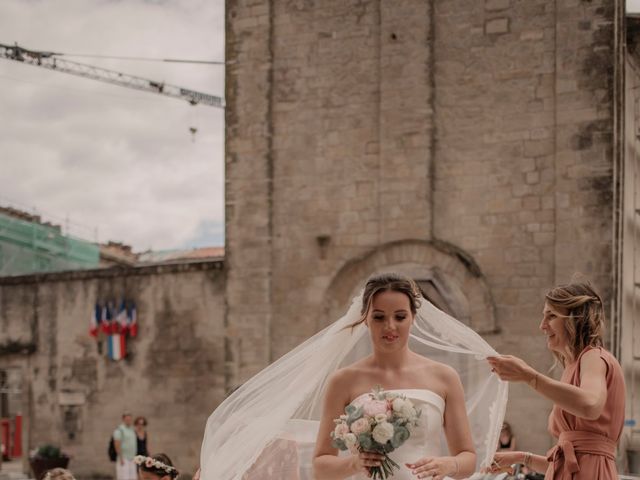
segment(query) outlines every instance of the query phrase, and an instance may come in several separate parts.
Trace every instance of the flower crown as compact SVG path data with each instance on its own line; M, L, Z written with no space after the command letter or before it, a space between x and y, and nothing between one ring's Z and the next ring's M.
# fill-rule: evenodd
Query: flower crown
M144 465L145 467L150 469L153 468L160 470L164 470L168 474L177 474L177 469L151 457L138 455L133 458L135 465Z

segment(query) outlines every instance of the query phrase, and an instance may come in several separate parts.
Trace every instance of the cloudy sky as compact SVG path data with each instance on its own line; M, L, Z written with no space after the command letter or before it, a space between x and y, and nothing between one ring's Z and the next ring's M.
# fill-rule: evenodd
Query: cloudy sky
M120 241L133 246L136 251L223 244L224 200L223 156L224 120L223 110L205 106L192 106L183 101L0 59L0 205L20 207L63 225L69 223L71 233L90 239ZM224 60L224 0L1 0L0 5L0 43L70 54L91 54L159 58ZM107 68L220 96L224 95L224 67L218 66L66 57L71 60ZM190 134L190 127L198 128L195 135Z

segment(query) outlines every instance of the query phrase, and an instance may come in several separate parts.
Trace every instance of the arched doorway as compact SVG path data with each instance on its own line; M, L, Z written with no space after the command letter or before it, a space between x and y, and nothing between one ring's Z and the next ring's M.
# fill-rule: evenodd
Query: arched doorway
M318 330L340 316L346 309L350 301L359 291L368 277L374 273L394 272L408 276L416 280L425 297L442 310L450 314L480 333L488 333L496 331L495 310L489 287L479 267L469 254L456 247L446 243L420 240L405 240L382 245L360 257L347 262L334 277L325 294L325 311Z

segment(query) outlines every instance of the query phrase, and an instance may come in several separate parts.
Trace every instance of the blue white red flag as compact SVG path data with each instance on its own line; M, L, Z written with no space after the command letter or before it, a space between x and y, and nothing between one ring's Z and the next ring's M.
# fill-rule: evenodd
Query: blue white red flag
M138 333L137 312L136 306L133 302L129 304L128 315L128 321L129 325L128 330L131 337L136 337Z
M90 328L89 333L92 337L96 338L98 335L101 318L102 313L100 305L96 303L93 310L90 322Z
M119 328L119 333L123 334L123 335L127 333L128 327L128 318L125 302L126 301L122 300L116 317L116 322Z
M108 307L106 303L102 306L101 325L100 325L102 332L108 335L111 333L110 318L109 308Z

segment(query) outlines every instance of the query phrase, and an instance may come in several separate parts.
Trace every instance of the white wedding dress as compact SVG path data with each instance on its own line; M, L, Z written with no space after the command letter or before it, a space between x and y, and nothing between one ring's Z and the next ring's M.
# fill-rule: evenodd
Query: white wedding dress
M366 357L373 350L366 325L360 324L351 328L361 317L362 295L355 297L345 315L282 357L238 388L209 416L201 449L201 480L313 480L313 455L321 412L329 380L333 372ZM417 311L408 346L416 353L451 366L458 372L465 392L465 404L478 459L477 469L490 463L497 445L507 403L507 385L491 372L485 358L498 353L475 332L423 299ZM402 467L391 480L407 480L415 478L404 464L428 456L448 455L443 433L444 400L432 391L410 389L401 391L422 409L423 423L415 429L407 442L389 456Z
M421 410L420 424L412 432L408 440L388 456L400 466L400 470L394 470L393 480L415 480L416 476L412 475L411 470L404 464L415 462L423 457L432 456L442 456L443 448L443 418L445 406L444 398L429 390L421 389L404 389L402 390L390 390L390 392L402 394L412 401L415 407ZM359 480L370 479L363 474L352 478Z

